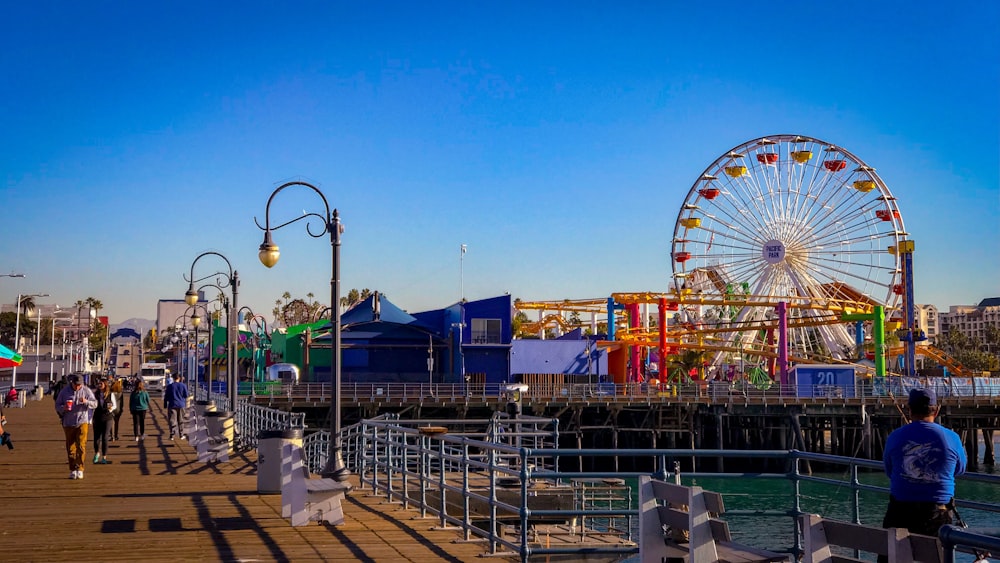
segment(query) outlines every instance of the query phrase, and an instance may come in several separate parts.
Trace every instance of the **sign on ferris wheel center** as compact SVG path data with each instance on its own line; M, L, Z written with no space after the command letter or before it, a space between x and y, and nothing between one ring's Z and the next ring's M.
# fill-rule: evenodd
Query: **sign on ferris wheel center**
M785 256L785 246L781 241L775 240L769 240L762 246L762 258L770 264L777 264L784 260Z

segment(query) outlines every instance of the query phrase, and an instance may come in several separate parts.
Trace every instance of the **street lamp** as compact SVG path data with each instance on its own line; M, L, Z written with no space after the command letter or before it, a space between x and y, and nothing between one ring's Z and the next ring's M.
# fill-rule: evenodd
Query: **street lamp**
M189 306L185 311L185 315L189 311L191 311L189 320L191 325L194 329L194 345L195 358L194 365L193 392L197 400L198 388L199 352L199 326L201 322L201 317L197 314L197 309L200 308L208 315L208 310L202 305L197 305ZM210 330L209 335L209 344L208 348L209 352L208 365L211 365L212 335Z
M36 338L36 345L35 352L36 356L35 367L35 385L37 388L39 381L39 377L40 361L39 357L40 343L40 337L42 330L42 324L43 316L40 309L36 308L37 314L35 334ZM54 336L55 321L57 320L56 315L61 312L57 307L52 314L52 323L53 327L52 332ZM50 378L51 380L52 363L50 360ZM29 318L33 315L29 312L27 314ZM52 348L50 342L50 351Z
M237 368L238 364L237 355L237 343L238 335L235 324L236 315L235 313L238 309L238 292L239 282L238 275L227 258L218 252L210 251L201 254L191 263L190 276L184 279L189 282L189 287L185 295L185 302L190 306L197 305L200 295L195 291L194 284L214 276L227 276L218 287L231 287L232 299L227 315L228 355L227 369L229 371L227 385L231 408L234 416L237 410L238 391L237 387L238 383ZM228 267L228 273L220 271L198 279L194 279L194 267L201 258L212 254L222 259Z
M220 291L216 299L211 300L219 307L209 311L205 305L198 305L205 313L209 320L208 335L208 355L206 363L206 397L209 397L212 391L211 383L215 380L212 375L213 359L213 354L215 353L214 332L215 325L212 324L212 319L221 317L221 313L225 312L227 319L227 341L224 349L228 350L228 330L230 314L229 301L220 286L213 283L209 283L199 287L198 292L207 287L214 287ZM201 322L201 317L193 312L192 317L192 323L196 328ZM227 362L229 355L227 352Z
M19 294L17 299L16 306L15 337L14 348L15 352L20 353L19 348L19 334L21 302L25 299L39 297L48 297L50 294L33 294L23 295ZM17 366L13 367L11 384L12 388L16 384ZM17 277L19 276L13 273L10 277ZM36 351L36 364L37 362L37 349Z
M54 318L52 323L50 342L50 380L53 373L54 375L54 351L55 329L58 322L71 323L74 321L69 318ZM62 328L63 333L62 340L62 357L61 361L63 373L64 376L65 368L66 355L65 352L65 333L66 329Z
M263 373L264 363L263 358L258 358L258 351L263 355L264 345L264 339L268 336L266 319L261 315L256 314L250 307L244 306L238 312L238 318L245 310L249 316L246 317L247 331L251 334L253 347L251 350L251 357L253 362L254 370L253 382L257 383L258 375L263 382ZM239 327L239 317L237 321Z
M330 304L332 308L331 329L331 423L327 462L322 472L323 476L345 482L349 474L342 457L340 388L341 378L341 368L340 355L341 345L340 280L339 276L341 236L342 232L338 210L330 211L330 206L324 195L316 186L300 181L286 182L273 191L267 202L265 213L265 223L262 227L255 217L255 222L260 229L264 231L263 243L259 246L259 258L262 264L269 268L276 264L280 256L279 249L272 239L272 232L303 219L316 218L321 219L324 229L318 233L313 233L307 221L306 232L315 239L329 233L332 254L331 289L331 299ZM324 214L308 213L274 227L270 223L270 206L276 195L283 190L292 186L303 186L314 191L321 198L324 205Z

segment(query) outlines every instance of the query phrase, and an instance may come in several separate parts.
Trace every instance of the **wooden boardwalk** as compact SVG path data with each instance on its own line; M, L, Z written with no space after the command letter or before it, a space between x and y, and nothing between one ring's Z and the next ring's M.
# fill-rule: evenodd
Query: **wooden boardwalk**
M130 414L123 414L121 441L110 444L108 465L92 465L92 441L89 446L84 480L70 480L62 431L50 397L28 403L25 409L5 409L15 449L0 448L0 477L3 513L0 561L365 561L459 562L476 560L485 552L483 543L459 543L460 535L452 530L435 530L436 519L420 519L418 513L356 489L344 502L345 524L334 527L315 524L294 529L280 514L280 495L262 495L256 492L256 451L235 457L227 463L207 464L198 462L194 450L186 442L166 440L166 416L157 400L147 421L147 439L139 444L132 438Z

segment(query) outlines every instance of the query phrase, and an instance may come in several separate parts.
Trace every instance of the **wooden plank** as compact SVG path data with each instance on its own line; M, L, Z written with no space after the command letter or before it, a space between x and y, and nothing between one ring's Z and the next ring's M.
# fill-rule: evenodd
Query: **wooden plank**
M918 563L940 563L944 561L943 552L939 539L935 537L916 534L910 534L909 537L913 560Z
M689 513L685 510L683 510L661 505L657 507L657 511L660 523L676 530L689 530Z
M804 514L800 516L800 520L803 536L803 563L832 563L832 551L826 535L822 517L814 514Z
M725 509L722 495L719 493L711 491L703 491L707 510L713 514L720 515L724 513Z
M123 441L112 443L108 453L113 464L92 466L92 440L88 442L84 481L69 480L63 434L49 396L40 401L29 401L25 408L5 411L16 450L0 449L0 479L4 484L4 514L11 540L4 543L3 561L124 562L160 560L220 561L443 561L475 561L485 552L485 543L457 543L460 535L453 530L436 530L437 519L419 520L418 513L356 489L343 500L345 524L335 527L316 524L293 529L280 515L280 496L256 493L256 452L239 453L224 463L198 463L196 451L184 440L167 440L166 415L157 399L146 421L147 437L143 443L132 440L130 414L122 415Z
M674 484L658 480L651 480L652 487L655 498L662 500L675 505L687 505L689 501L690 491L688 487Z
M888 537L886 528L876 527L828 519L824 519L823 524L827 540L830 544L882 555L888 555Z

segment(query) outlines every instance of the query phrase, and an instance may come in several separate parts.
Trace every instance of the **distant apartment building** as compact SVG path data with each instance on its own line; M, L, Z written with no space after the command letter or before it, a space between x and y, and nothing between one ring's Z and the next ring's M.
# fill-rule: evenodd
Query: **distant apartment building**
M924 344L937 337L940 333L940 320L938 310L934 305L926 304L917 304L915 307L915 315L918 328L924 331L929 340L921 342Z
M948 313L940 313L940 334L946 334L954 329L970 338L978 339L981 343L985 341L987 328L992 326L1000 330L1000 297L983 299L978 305L958 305L950 306Z

